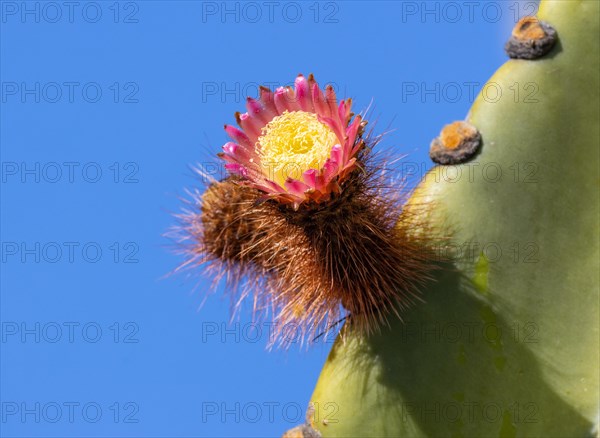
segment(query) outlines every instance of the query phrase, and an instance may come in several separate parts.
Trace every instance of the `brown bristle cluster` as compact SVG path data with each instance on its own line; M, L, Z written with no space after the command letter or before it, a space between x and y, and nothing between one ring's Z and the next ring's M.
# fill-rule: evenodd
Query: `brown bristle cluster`
M402 212L403 187L391 187L382 178L385 162L374 157L368 148L359 156L361 165L342 183L340 192L324 203L303 203L297 210L273 200L264 200L264 194L243 184L242 180L232 177L211 184L205 193L196 200L196 209L183 217L183 230L191 242L188 248L188 264L197 265L208 262L208 266L217 270L242 297L253 294L255 310L266 310L273 313L277 327L282 331L290 324L302 330L305 339L319 334L342 316L345 308L351 328L367 333L385 324L390 313L400 315L400 310L418 299L418 287L427 277L431 269L431 254L424 242L413 236L398 222Z

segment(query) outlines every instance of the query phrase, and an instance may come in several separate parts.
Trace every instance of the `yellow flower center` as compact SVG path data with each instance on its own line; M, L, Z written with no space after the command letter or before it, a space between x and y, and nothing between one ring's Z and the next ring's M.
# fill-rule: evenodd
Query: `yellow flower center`
M262 130L262 135L258 138L257 151L261 160L261 168L268 178L283 186L287 178L301 179L302 173L310 169L321 169L330 155L332 147L339 142L334 132L326 125L318 121L316 114L302 111L286 112L272 119Z

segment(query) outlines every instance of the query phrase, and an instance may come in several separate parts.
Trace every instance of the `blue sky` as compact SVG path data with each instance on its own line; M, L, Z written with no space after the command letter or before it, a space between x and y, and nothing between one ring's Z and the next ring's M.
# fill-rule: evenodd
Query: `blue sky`
M161 236L172 226L185 188L200 186L188 166L212 160L226 139L222 128L243 105L247 93L254 94L258 84L289 85L298 73L314 73L319 84L332 83L341 97L352 97L357 111L372 103L378 130L392 129L380 147L407 155L405 168L418 174L429 168L428 145L444 124L464 118L478 89L506 59L502 48L517 17L534 12L535 2L380 2L374 1L276 2L23 2L1 1L1 41L1 282L0 435L4 437L149 437L276 436L299 423L331 344L323 341L307 349L294 345L286 351L267 351L268 320L257 333L247 307L230 326L230 302L221 288L201 305L211 284L208 277L166 276L183 260L169 250L169 241Z

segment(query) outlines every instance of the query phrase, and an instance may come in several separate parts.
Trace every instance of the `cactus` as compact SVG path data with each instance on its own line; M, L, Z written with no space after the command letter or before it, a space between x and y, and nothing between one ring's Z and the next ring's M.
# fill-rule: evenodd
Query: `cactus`
M466 119L481 133L482 144L479 153L469 163L434 167L419 185L406 207L426 216L442 238L448 236L456 257L423 291L424 303L413 306L380 332L366 337L343 332L331 351L312 397L316 415L315 428L324 436L500 436L591 436L598 422L599 318L599 204L598 200L599 138L599 1L546 1L541 3L537 17L557 29L558 42L547 55L535 60L511 59L489 80L506 93L511 86L532 83L537 90L534 100L507 94L493 104L479 96Z

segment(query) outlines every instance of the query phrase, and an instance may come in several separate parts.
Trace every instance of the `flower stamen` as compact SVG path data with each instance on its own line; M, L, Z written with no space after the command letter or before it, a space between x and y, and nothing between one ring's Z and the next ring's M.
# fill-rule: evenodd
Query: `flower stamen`
M272 180L283 186L288 177L298 179L306 170L313 169L320 170L330 156L332 148L335 144L340 144L336 134L326 125L319 121L316 114L303 111L284 112L280 115L275 117L262 129L262 134L258 139L256 150L260 157L262 170Z

